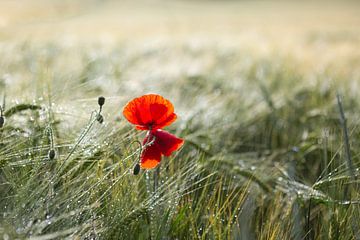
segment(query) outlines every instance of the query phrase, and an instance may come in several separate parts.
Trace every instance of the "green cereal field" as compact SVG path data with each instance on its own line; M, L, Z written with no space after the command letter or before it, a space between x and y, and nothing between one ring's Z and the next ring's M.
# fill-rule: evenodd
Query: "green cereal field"
M355 0L304 1L280 0L127 0L123 1L107 0L1 0L0 8L0 239L8 240L93 239L180 239L301 240L324 239L359 240L360 235L360 2ZM138 100L154 95L151 103Z

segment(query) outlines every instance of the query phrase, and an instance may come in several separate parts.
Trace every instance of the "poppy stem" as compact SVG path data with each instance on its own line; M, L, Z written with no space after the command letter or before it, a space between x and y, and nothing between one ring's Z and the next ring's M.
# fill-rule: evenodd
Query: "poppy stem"
M150 132L152 131L148 131L147 135L150 135L151 135L144 144L143 145L142 147L143 149L147 147L148 146L152 145L155 141L155 136L150 134L152 133Z
M153 240L155 239L155 231L154 227L155 219L155 210L153 207L149 207L148 209L149 215L150 216L149 221L150 239ZM151 189L151 183L150 172L146 170L145 175L146 181L146 185L147 193L150 199L152 199L151 204L154 204L155 202L155 198L154 200L155 195L155 191Z
M160 169L161 168L157 167L154 173L154 192L156 192L158 187L158 182L160 173Z
M155 169L154 174L153 191L152 195L154 199L154 202L157 202L159 197L158 193L157 193L159 177L160 173L160 168L159 166ZM158 212L156 208L153 208L151 214L152 222L155 222L156 217L158 216ZM151 231L151 240L154 239L156 239L155 230L154 226L152 226Z

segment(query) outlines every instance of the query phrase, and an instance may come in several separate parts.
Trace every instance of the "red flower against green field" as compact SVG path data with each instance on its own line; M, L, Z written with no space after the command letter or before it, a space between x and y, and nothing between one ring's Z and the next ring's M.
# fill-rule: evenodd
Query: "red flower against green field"
M160 163L162 156L170 156L172 152L178 150L183 145L184 140L173 135L163 130L164 127L168 126L176 120L177 116L174 112L174 108L171 102L159 95L153 94L148 94L134 99L127 103L123 110L123 114L130 123L134 124L137 129L142 130L146 130L148 131L143 143L144 148L141 154L140 161L140 166L145 169L151 169L156 167Z

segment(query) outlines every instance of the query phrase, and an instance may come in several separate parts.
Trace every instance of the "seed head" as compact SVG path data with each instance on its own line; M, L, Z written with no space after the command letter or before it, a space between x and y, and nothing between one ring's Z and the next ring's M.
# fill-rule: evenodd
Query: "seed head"
M56 154L55 155L55 151L56 150L52 149L48 152L48 157L51 161L52 160L54 159Z
M101 125L103 123L104 119L102 115L100 114L98 114L96 118L96 119Z
M98 99L98 103L101 108L103 106L105 102L105 98L102 96L101 95Z
M5 121L3 116L0 116L0 128L2 128L4 124Z
M141 164L137 163L134 168L133 173L134 175L138 175L140 171L140 165Z

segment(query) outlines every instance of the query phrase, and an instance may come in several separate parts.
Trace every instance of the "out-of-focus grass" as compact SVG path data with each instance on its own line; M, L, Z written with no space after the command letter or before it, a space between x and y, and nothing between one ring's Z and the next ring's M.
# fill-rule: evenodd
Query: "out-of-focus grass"
M354 7L333 3L347 12L348 18L318 22L313 29L304 24L300 34L285 30L277 31L275 22L269 36L259 22L254 28L259 40L249 42L253 35L247 30L236 31L233 37L227 29L226 39L221 37L208 39L196 36L195 26L191 31L191 38L160 38L156 41L130 42L121 37L111 43L88 41L79 31L79 40L72 42L26 35L35 28L49 32L44 21L35 20L30 24L19 23L22 18L7 18L8 28L4 27L0 51L0 93L5 99L5 125L0 131L0 233L3 238L58 239L305 239L355 239L359 237L358 151L359 69L360 60L358 30L352 27L358 22ZM137 176L131 174L140 150L132 142L142 139L144 134L133 129L121 115L122 106L131 98L149 92L155 92L163 95L173 102L179 118L168 130L185 139L187 144L173 156L162 160L158 178L154 171L144 172ZM194 4L179 2L177 11L196 20L196 13L220 24L225 15L216 13L218 3ZM267 19L264 10L273 5L229 2L218 10L231 14L224 22L233 22L231 29L242 26L234 6L245 6L263 19ZM336 97L337 93L341 94L347 121L355 178L349 176L344 148L343 134ZM98 3L91 2L84 11L91 12L81 18L117 19L111 17L111 8L94 8ZM76 5L64 2L52 9L69 13L71 24L81 20L71 16L79 11ZM102 125L96 121L97 99L101 94L106 97L103 113L105 121ZM147 12L162 12L158 18L176 19L166 12L166 3ZM304 5L298 9L287 3L276 2L274 6L286 7L299 15L308 8ZM277 33L283 33L291 39L282 45L272 38ZM336 19L334 9L321 3L315 3ZM172 26L187 26L179 13L179 25L170 22ZM53 147L56 152L55 159L49 159L48 153ZM210 24L204 36L214 36ZM50 26L70 26L64 21ZM209 10L206 14L198 10L202 5ZM53 36L67 35L62 29ZM107 12L107 17L99 17L101 11ZM40 6L55 6L43 1ZM189 12L184 10L185 6L192 6ZM334 23L334 31L327 24ZM3 2L12 6L17 3ZM111 1L105 6L114 6ZM324 19L333 19L324 14Z

